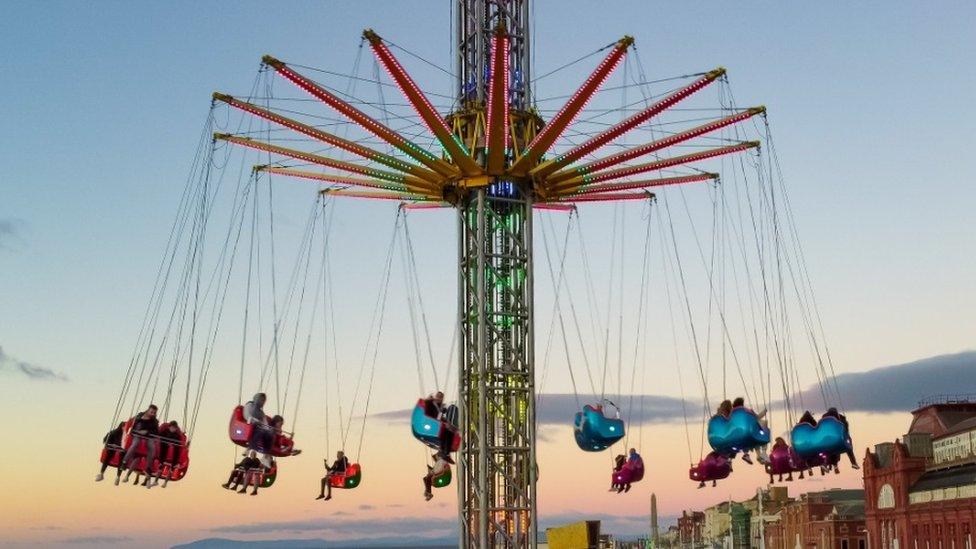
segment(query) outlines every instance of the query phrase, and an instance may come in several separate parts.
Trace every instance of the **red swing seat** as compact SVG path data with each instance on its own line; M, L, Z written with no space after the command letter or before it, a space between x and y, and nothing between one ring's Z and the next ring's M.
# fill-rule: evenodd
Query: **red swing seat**
M330 486L334 488L347 489L352 489L358 487L361 482L362 473L360 464L356 463L351 463L347 467L344 473L333 473L328 476Z
M184 432L180 432L180 440L176 443L167 445L167 456L157 455L152 464L147 464L148 450L146 438L132 433L131 431L135 418L131 418L125 422L123 430L123 446L107 445L101 450L100 462L118 468L125 454L134 443L138 445L130 469L137 472L175 481L182 479L186 474L189 464L189 454L187 438ZM163 443L159 437L153 437L161 448Z
M254 429L254 425L248 423L244 417L243 411L244 405L239 405L234 408L230 419L228 432L231 441L240 446L247 447ZM280 433L275 436L271 449L258 449L259 452L266 453L278 457L289 457L294 447L294 441L289 437Z

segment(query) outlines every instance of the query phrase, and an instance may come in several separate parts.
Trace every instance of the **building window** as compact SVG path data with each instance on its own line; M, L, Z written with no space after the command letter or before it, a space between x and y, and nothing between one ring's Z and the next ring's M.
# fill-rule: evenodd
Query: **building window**
M841 549L849 549L849 543L847 539L845 539L841 541Z
M877 506L878 509L890 509L895 507L895 501L893 487L889 484L884 484L879 491Z

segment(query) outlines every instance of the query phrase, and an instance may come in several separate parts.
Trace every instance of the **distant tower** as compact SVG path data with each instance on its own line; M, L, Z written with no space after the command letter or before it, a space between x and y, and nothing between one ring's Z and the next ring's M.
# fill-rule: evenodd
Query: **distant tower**
M659 535L658 518L656 496L653 492L650 499L650 535L652 543L652 547L658 547L659 541Z

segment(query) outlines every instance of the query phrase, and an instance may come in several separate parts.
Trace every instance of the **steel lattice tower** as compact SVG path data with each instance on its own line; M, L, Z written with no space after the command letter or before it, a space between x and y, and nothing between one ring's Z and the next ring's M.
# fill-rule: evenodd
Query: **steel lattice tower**
M459 323L462 335L459 356L459 402L462 434L466 442L460 454L458 482L460 547L536 547L536 453L532 249L532 190L525 185L501 177L467 196L459 205ZM457 95L461 110L453 116L455 130L462 139L477 126L477 117L487 109L487 76L491 72L490 46L497 28L508 29L508 92L514 132L530 140L537 127L537 119L525 111L530 98L528 0L457 0Z

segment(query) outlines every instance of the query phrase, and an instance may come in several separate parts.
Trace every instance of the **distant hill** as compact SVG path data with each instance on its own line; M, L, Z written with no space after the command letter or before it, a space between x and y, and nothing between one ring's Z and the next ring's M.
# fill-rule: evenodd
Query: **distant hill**
M357 540L329 542L323 539L264 540L254 541L236 540L220 538L211 538L194 541L186 544L176 545L171 549L325 549L365 549L369 548L386 549L457 549L457 545L443 539L431 540L401 538L392 539Z

